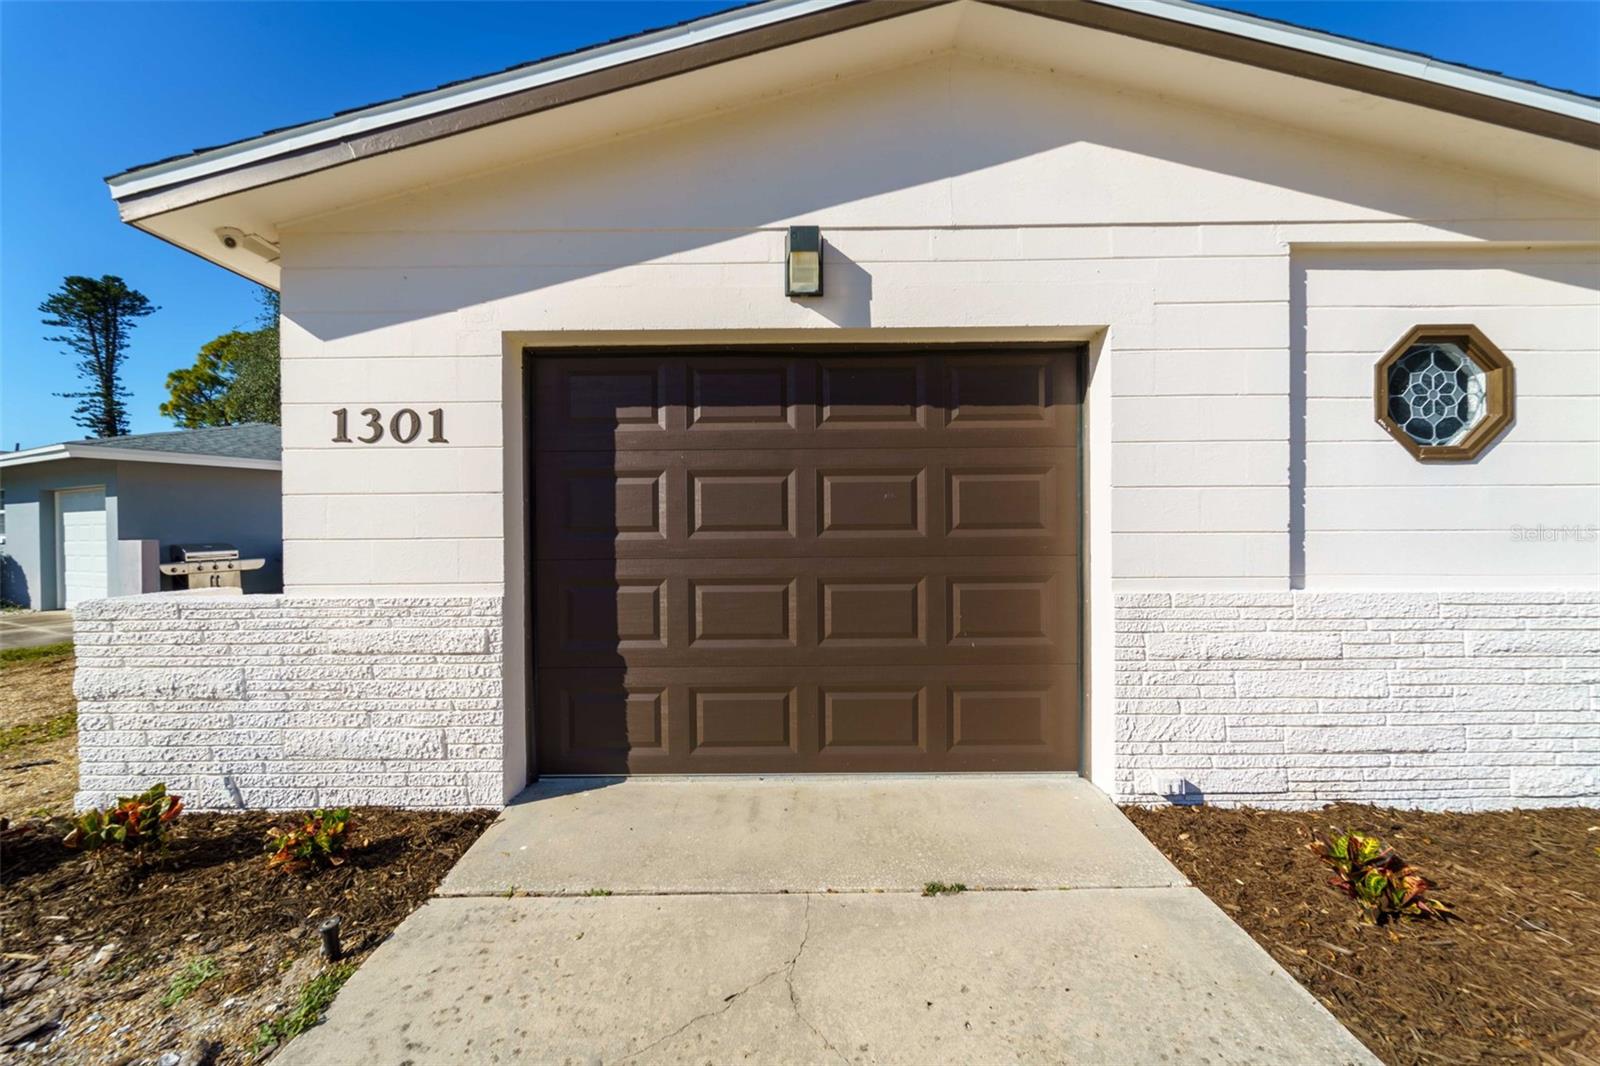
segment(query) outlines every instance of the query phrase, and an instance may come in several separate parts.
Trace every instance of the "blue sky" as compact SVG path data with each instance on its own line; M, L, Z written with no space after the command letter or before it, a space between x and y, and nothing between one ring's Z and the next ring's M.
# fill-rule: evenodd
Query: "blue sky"
M71 402L51 395L75 388L70 359L44 340L36 305L68 274L119 274L162 308L136 328L127 376L134 432L171 428L158 412L167 371L191 363L199 346L219 333L252 323L258 309L254 285L119 223L101 179L107 174L199 146L210 145L733 6L718 2L438 3L76 3L0 2L0 449L79 437L70 419ZM1600 95L1600 2L1501 2L1234 0L1225 6Z

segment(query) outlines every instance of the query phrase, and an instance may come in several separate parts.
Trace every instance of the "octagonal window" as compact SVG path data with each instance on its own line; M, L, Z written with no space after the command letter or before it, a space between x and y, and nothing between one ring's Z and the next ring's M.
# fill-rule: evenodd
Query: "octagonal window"
M1508 359L1476 328L1469 326L1418 327L1409 333L1386 354L1377 366L1377 414L1379 423L1419 460L1465 460L1475 458L1510 423L1512 415L1512 368Z
M1485 392L1486 373L1458 344L1444 342L1417 344L1407 349L1389 372L1389 408L1391 417L1414 440L1423 445L1455 445L1481 422L1486 413Z

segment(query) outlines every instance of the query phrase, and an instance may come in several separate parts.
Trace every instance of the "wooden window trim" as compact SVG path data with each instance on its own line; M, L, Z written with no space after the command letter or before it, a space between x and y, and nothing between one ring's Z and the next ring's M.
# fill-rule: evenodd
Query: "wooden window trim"
M1376 421L1419 462L1465 462L1477 459L1515 420L1514 365L1476 326L1468 324L1417 325L1408 332L1377 362L1374 372L1374 401ZM1389 370L1413 346L1425 343L1446 343L1458 345L1485 373L1485 416L1460 442L1449 445L1424 445L1415 440L1389 415Z

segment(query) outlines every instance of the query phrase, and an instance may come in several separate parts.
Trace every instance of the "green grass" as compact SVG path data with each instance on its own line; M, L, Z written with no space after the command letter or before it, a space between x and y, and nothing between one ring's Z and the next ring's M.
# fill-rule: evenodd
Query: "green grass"
M926 897L948 894L958 894L966 891L967 887L961 883L947 883L935 881L925 883L922 895Z
M58 643L34 647L12 648L0 649L0 665L12 665L29 662L62 658L73 655L74 645L70 640Z
M49 740L70 736L76 731L76 711L69 711L41 722L28 722L0 729L0 753Z
M282 1017L263 1024L257 1034L254 1050L258 1051L274 1045L280 1045L318 1024L340 989L357 968L352 961L334 965L306 983L295 1006Z
M220 972L216 963L210 958L200 958L189 963L179 974L174 977L161 1001L162 1006L171 1008L184 1000L208 980L215 976Z

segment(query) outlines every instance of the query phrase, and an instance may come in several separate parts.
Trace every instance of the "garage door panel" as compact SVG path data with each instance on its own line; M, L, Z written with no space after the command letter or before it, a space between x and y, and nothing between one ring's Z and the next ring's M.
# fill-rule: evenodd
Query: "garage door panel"
M1078 760L1076 674L1071 668L1044 666L1003 668L947 667L743 668L719 670L713 679L695 668L640 668L625 670L543 670L536 685L540 705L561 711L540 716L537 741L546 772L594 773L849 772L864 770L937 772L1061 770L1075 768Z
M597 545L614 552L618 541L664 541L668 534L666 526L666 472L660 468L648 468L619 472L596 461L599 457L585 456L583 460L559 474L559 502L541 498L541 511L559 516L558 540L568 540L592 548Z
M709 752L716 756L748 755L759 758L798 753L799 724L796 720L800 710L797 690L790 686L713 684L688 686L688 708L690 716L690 754Z
M691 615L690 650L697 652L731 650L743 652L765 649L795 649L800 643L797 594L798 578L771 577L687 578L687 600Z
M1074 663L1078 658L1078 572L1072 557L954 557L937 559L839 559L627 560L612 562L547 562L537 567L536 652L541 663L554 667L695 665L709 667L759 664Z
M807 430L812 406L808 390L803 390L797 379L801 366L791 361L762 361L720 360L690 361L686 367L689 397L688 417L685 436L689 439L711 435L719 436L733 429L745 429L760 432Z
M535 439L539 450L769 449L1046 446L1077 437L1079 412L1075 361L1045 352L997 354L854 356L828 358L768 356L663 356L658 359L596 357L579 360L537 360Z
M793 541L797 538L796 472L793 468L715 469L696 469L691 461L687 466L688 537L709 548L721 541L754 541L756 546L771 540Z
M535 552L539 559L903 555L1077 554L1076 447L797 452L552 453L542 456L536 469Z
M1055 351L754 354L706 351L537 361L533 410L535 739L541 772L594 773L1061 770L1078 761L1078 387L1075 357Z
M817 423L826 440L831 433L881 429L895 431L926 431L938 401L931 396L929 379L932 368L927 362L913 358L889 359L820 359L817 364L819 413Z
M579 361L538 360L534 364L535 391L540 401L538 427L552 442L584 440L603 441L608 448L615 437L637 436L652 441L664 439L672 412L682 410L682 391L674 366L636 359L596 358Z

